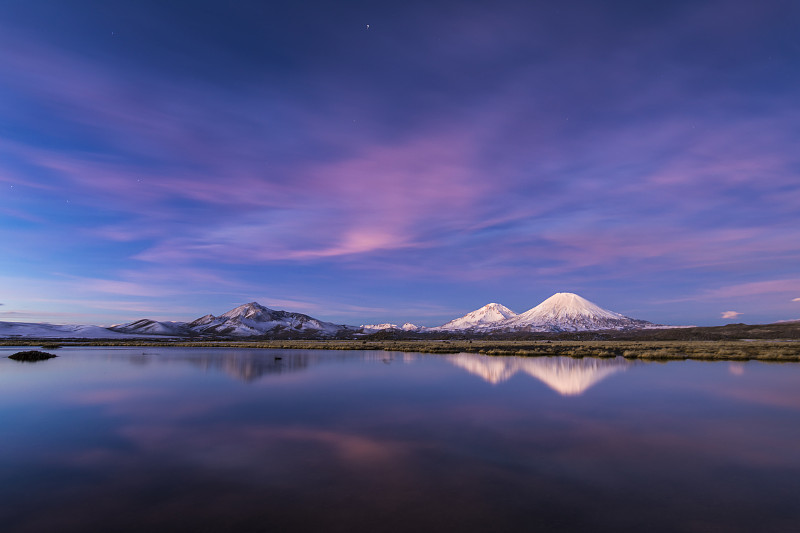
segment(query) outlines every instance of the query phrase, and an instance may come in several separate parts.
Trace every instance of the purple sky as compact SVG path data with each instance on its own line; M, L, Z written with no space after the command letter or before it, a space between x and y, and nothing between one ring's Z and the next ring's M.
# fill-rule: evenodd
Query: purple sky
M494 300L520 313L559 291L576 292L609 310L660 323L706 325L800 319L800 4L796 0L651 2L632 1L498 2L289 2L37 1L7 0L0 9L0 320L107 324L141 318L190 319L252 301L341 323L405 322L436 326Z

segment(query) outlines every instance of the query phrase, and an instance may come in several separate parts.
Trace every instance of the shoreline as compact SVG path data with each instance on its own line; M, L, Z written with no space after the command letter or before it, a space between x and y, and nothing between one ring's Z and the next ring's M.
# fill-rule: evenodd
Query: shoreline
M510 356L543 357L560 356L578 358L589 357L606 358L621 357L632 359L661 361L676 360L800 362L800 342L794 339L718 341L624 341L604 340L584 341L538 340L534 341L446 340L259 340L233 341L196 341L161 339L0 339L0 347L16 347L45 346L49 348L60 347L148 347L286 349L311 350L359 350L413 352L438 354L469 353L492 356Z

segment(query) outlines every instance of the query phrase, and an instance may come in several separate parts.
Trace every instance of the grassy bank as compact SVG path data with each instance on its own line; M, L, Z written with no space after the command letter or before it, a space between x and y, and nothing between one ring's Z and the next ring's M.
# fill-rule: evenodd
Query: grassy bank
M89 340L85 341L62 339L57 343L63 346L128 346L159 347L166 346L295 349L358 350L375 350L432 353L475 353L493 356L564 356L577 358L588 357L615 357L620 356L631 359L654 360L717 360L740 361L752 360L771 361L800 361L800 342L792 341L576 341L444 340L440 341L418 340L276 340L250 341L177 341L154 339L110 340ZM52 344L53 340L9 340L0 341L0 345L11 346L40 346L45 343Z

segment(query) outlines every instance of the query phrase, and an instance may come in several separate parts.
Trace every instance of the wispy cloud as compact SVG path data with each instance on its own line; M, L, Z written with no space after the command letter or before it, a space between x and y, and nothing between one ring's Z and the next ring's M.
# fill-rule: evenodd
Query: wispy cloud
M470 255L488 244L469 237L497 216L498 209L513 214L506 229L496 233L488 249L497 258L512 247L520 269L540 268L553 273L615 263L654 270L684 266L727 265L746 257L784 254L786 239L798 236L796 231L771 232L772 226L741 223L754 197L792 183L786 170L798 162L781 146L792 117L784 115L733 121L723 127L702 117L617 123L599 139L593 129L608 125L595 123L582 131L572 130L558 114L538 110L536 123L510 123L511 110L530 112L529 96L504 79L494 98L480 103L473 112L450 118L457 127L444 128L440 119L420 123L399 138L370 140L364 133L379 130L381 120L353 110L363 129L343 136L335 115L311 116L282 93L284 120L301 120L309 134L299 142L336 155L275 163L274 123L251 110L265 103L247 97L221 106L217 88L200 87L187 91L150 77L131 89L123 77L96 64L40 45L1 56L11 69L25 74L14 82L69 112L64 119L88 123L116 143L116 154L67 153L16 144L14 152L40 168L56 173L81 192L74 197L128 211L131 221L88 230L118 243L145 239L151 243L133 257L156 263L215 261L241 263L284 261L312 262L420 248L460 246ZM740 218L697 224L712 202L714 208L737 212ZM800 197L785 194L774 197L773 210L793 212ZM170 216L175 202L192 202L193 210ZM750 131L773 131L769 139L754 144ZM532 141L530 158L519 155L519 140ZM533 84L542 72L536 68L521 75ZM543 254L558 265L541 265ZM529 202L529 190L536 192L537 202ZM496 267L486 271L484 277L496 275ZM223 138L212 132L225 129ZM53 83L66 77L67 85Z
M703 289L692 295L681 298L671 299L667 301L671 302L704 301L710 301L741 298L745 298L762 297L766 295L775 295L783 293L796 293L800 288L800 278L788 278L729 285L720 287L713 289ZM791 301L800 301L800 299L795 299Z
M62 322L71 323L84 323L93 317L92 313L69 312L38 311L34 310L18 310L16 311L4 311L0 312L0 317L16 321L23 319L34 321Z
M735 311L726 311L721 313L721 318L726 319L734 319L743 314L743 313Z

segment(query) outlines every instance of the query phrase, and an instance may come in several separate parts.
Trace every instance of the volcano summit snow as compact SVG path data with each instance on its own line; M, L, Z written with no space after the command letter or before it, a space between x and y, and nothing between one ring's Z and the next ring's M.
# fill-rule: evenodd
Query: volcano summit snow
M557 293L535 307L502 323L502 327L519 331L582 331L612 329L620 330L629 329L639 329L654 326L651 322L635 319L604 309L574 293Z

